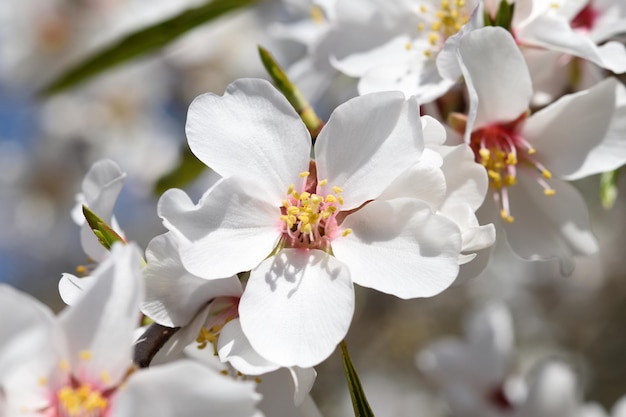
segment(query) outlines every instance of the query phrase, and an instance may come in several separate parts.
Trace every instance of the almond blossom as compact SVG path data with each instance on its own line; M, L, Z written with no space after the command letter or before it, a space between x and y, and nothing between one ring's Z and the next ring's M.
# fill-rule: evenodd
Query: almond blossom
M561 0L555 1L534 0L516 2L512 25L512 30L518 43L523 46L538 47L550 50L564 52L588 60L601 67L616 73L626 73L626 48L621 42L610 41L611 37L624 32L626 28L626 15L623 4L619 1L593 0L582 1L576 0Z
M457 276L462 242L458 225L443 215L434 213L428 203L415 198L376 199L396 178L419 160L424 147L417 103L396 92L379 93L355 98L338 107L322 130L313 148L315 160L311 161L311 138L303 123L287 101L267 82L260 80L240 80L230 85L223 97L208 94L198 97L190 107L187 125L188 144L197 157L225 178L204 195L196 206L181 190L169 190L159 201L159 214L169 229L184 237L180 252L182 264L193 274L209 280L252 269L239 305L239 313L242 329L255 351L268 360L283 366L311 367L325 359L348 331L354 307L353 282L404 298L432 296L447 288ZM424 173L423 181L432 180Z
M212 415L256 416L255 404L259 399L253 384L233 381L203 366L186 361L140 371L131 363L133 335L138 317L138 307L143 291L140 279L140 255L136 246L115 244L111 256L93 272L94 283L73 306L66 308L57 319L43 305L9 287L0 286L1 309L4 315L12 315L13 319L0 322L0 396L5 415L61 417L98 416L149 416L160 415L195 416L210 411Z
M531 80L523 59L511 35L501 28L483 28L467 35L460 42L459 55L471 99L468 119L453 117L452 121L460 131L465 133L465 140L473 149L477 160L488 172L495 205L487 204L482 207L503 221L507 240L517 254L528 259L560 258L564 273L571 273L573 255L594 253L597 249L597 242L590 229L586 205L577 191L563 180L573 180L614 168L626 162L626 143L616 131L623 132L622 111L616 112L616 94L620 88L615 79L608 79L588 90L566 96L540 111L529 116L528 108L532 94Z
M106 159L94 163L83 179L81 192L76 195L76 204L71 214L75 223L81 226L80 236L82 248L92 262L99 263L108 258L110 254L100 243L87 222L82 211L83 204L88 207L119 234L124 235L115 217L113 211L117 198L124 184L126 175L114 161ZM72 305L86 287L92 284L92 279L88 276L90 267L81 266L77 268L82 277L67 273L62 274L59 284L59 293L65 304Z
M172 231L152 239L146 251L147 264L143 272L143 276L146 286L146 296L142 304L142 312L159 324L169 327L180 327L157 355L152 363L167 362L185 355L213 365L216 356L224 363L229 363L234 370L244 377L264 375L259 387L265 384L265 374L278 370L280 366L266 360L256 353L241 330L238 315L238 307L243 288L238 278L234 276L228 278L207 280L193 275L184 269L178 254L178 246L180 242ZM302 405L312 387L316 374L313 369L300 369L296 367L289 370L295 386L294 401L295 406ZM228 372L228 368L221 364L221 370Z
M580 1L562 0L551 2L536 1L521 2L515 9L512 31L529 66L535 92L534 103L538 105L545 105L552 101L570 88L577 90L591 87L605 77L604 69L623 74L626 70L626 50L621 42L611 41L614 37L626 31L626 8L622 1L606 0L586 0Z
M330 58L332 65L343 73L360 79L358 88L360 94L378 91L397 90L404 92L407 96L416 95L421 103L427 103L443 95L454 85L461 74L455 61L455 53L460 31L464 33L483 26L483 8L481 2L470 0L431 0L417 1L405 0L392 2L377 0L362 2L356 11L352 2L339 0L337 4L333 26L316 53L326 53Z

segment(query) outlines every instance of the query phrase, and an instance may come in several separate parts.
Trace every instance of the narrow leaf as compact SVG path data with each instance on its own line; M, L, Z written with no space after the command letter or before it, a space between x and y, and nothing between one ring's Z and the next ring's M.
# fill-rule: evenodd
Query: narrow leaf
M181 159L178 165L171 171L159 179L155 186L154 191L156 195L160 195L170 188L182 188L194 180L207 169L207 166L195 157L187 145L185 144Z
M260 46L258 48L261 60L264 66L273 80L277 88L287 99L302 119L310 133L314 141L324 124L322 120L318 117L313 109L305 98L295 84L293 84L284 71L279 65L271 54L264 47Z
M373 417L374 415L369 405L364 391L361 384L357 373L351 360L345 341L341 341L340 345L342 353L342 359L347 382L352 400L355 417Z
M618 191L617 182L619 174L619 169L612 171L606 172L601 175L600 182L600 194L601 202L604 208L608 209L612 208L616 200L618 195Z
M126 243L126 241L115 232L111 226L110 226L85 205L82 206L84 215L92 231L93 231L99 242L103 246L109 251L115 242L119 242Z
M214 0L206 4L187 10L176 16L133 33L99 51L62 75L44 88L41 94L48 95L61 91L93 77L110 68L129 60L160 49L190 30L219 17L231 11L253 4L259 0Z
M501 0L497 13L494 20L493 25L502 27L507 30L510 30L512 21L514 4L510 4L507 0Z

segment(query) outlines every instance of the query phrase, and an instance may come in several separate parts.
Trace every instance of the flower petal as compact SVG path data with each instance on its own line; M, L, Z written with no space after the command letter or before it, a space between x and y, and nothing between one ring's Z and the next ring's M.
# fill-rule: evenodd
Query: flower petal
M275 207L246 193L248 186L235 177L220 181L195 207L181 190L170 190L163 195L159 202L159 215L164 218L166 227L184 236L189 242L181 243L180 252L182 263L189 272L197 276L208 279L224 278L254 268L269 255L281 236L278 203Z
M315 146L315 155L319 180L328 178L328 185L321 187L323 194L331 193L331 187L336 186L342 187L344 200L343 210L349 210L357 207L366 201L376 198L396 177L418 161L424 147L419 116L419 106L414 99L405 100L400 92L383 92L357 97L339 106L333 113L317 139Z
M258 407L268 416L312 417L322 417L308 394L308 390L302 389L301 401L294 403L294 396L300 397L297 386L294 395L289 395L294 391L293 368L282 368L274 372L261 376L261 381L258 385L258 390L264 397ZM314 377L315 371L311 368L305 368L307 372L311 371Z
M448 207L452 207L462 204L468 204L474 212L482 205L488 188L488 181L486 170L480 165L475 162L473 151L465 144L454 146L441 146L436 149L443 157L443 164L441 168L445 176L445 180L447 188L447 195L441 211L445 213Z
M426 297L436 295L448 287L456 278L459 268L457 260L461 250L461 239L460 232L456 224L444 216L433 213L430 207L427 203L414 199L404 198L386 201L374 201L348 216L341 225L342 229L352 228L352 233L334 240L331 246L336 257L347 265L355 283L403 298Z
M446 183L444 174L441 169L419 161L394 180L391 184L376 200L390 200L405 197L418 199L429 203L433 210L437 210L441 206L445 199L446 195Z
M601 145L608 129L614 111L615 103L616 79L610 78L599 83L594 87L584 91L564 96L553 104L534 114L527 120L522 129L521 135L537 149L537 157L555 176L564 177L579 178L578 172L590 152Z
M626 71L626 48L618 42L609 42L600 47L596 46L593 40L587 35L572 29L570 23L561 16L549 15L541 15L531 20L516 30L516 36L522 44L537 46L551 50L559 51L586 59L604 68L617 73L622 73Z
M556 179L550 180L550 185L555 191L555 195L551 196L544 195L543 188L527 175L518 175L518 184L510 189L510 195L512 211L515 221L504 225L507 240L515 253L524 258L534 260L541 259L560 258L562 272L569 275L573 270L573 255L588 255L598 250L598 244L590 229L588 214L585 202L576 189L567 183Z
M622 83L616 83L616 107L614 112L607 132L604 136L603 140L588 152L582 164L574 173L562 176L564 179L571 180L579 179L591 175L616 169L623 165L626 161L626 89Z
M113 218L113 209L118 196L124 184L126 174L122 172L118 165L111 160L106 159L94 163L86 175L82 183L82 196L79 195L79 199L84 199L83 203L107 223L113 226L112 222ZM88 256L99 262L103 261L108 255L108 251L99 242L88 224L83 218L82 209L74 211L80 215L75 216L80 219L81 229L81 242L83 249Z
M90 276L82 277L80 278L68 273L63 273L58 286L59 290L59 294L64 303L68 305L74 305L86 289L90 287L96 281Z
M244 417L259 416L256 406L261 396L255 392L255 383L234 380L202 365L189 361L179 361L172 364L155 367L140 371L131 376L125 387L114 400L111 415L141 417L196 417L202 415L210 415L214 417Z
M528 108L532 95L532 85L530 76L522 55L510 33L500 27L487 27L472 31L460 40L459 51L460 62L470 97L470 111L468 117L466 136L467 142L470 132L491 123L511 121L519 117Z
M57 329L54 316L49 308L32 297L5 284L0 284L0 312L4 318L11 317L11 319L0 320L0 380L0 387L3 386L12 370L29 367L32 372L41 372L33 378L34 386L38 378L47 377L49 369L53 366L52 361L57 360L59 353L58 347L55 343L55 333ZM35 362L38 367L33 367L31 362Z
M426 60L412 56L412 61L408 63L395 64L384 61L385 65L380 65L373 68L364 74L361 78L358 85L358 90L361 95L374 92L389 91L395 90L403 92L406 97L414 96L420 103L430 103L443 95L456 83L456 79L448 79L441 77L433 60Z
M261 356L253 349L241 328L240 319L233 319L226 324L221 331L218 341L218 354L222 362L228 362L238 371L245 375L258 375L273 371L279 368L279 366L267 360Z
M101 371L106 370L112 382L119 382L131 363L133 336L139 317L139 303L143 295L143 286L140 280L141 269L140 265L141 259L138 247L134 244L125 245L117 243L113 247L110 255L92 274L95 283L80 297L76 304L64 310L59 316L58 322L66 335L70 357L66 358L73 372L80 370L90 377L100 379ZM84 351L88 352L89 359L85 359Z
M172 327L184 326L189 323L198 312L200 308L214 298L222 296L239 297L243 290L239 280L235 275L229 278L206 280L191 274L183 267L178 250L179 243L174 234L170 232L156 237L150 242L146 251L147 265L143 271L146 290L146 296L141 305L142 312L161 325Z
M308 169L311 144L310 136L300 118L288 101L268 81L259 79L242 79L229 84L223 97L211 94L201 95L194 100L189 109L186 128L189 145L194 154L204 163L223 177L238 176L257 181L259 186L268 193L268 197L280 201L290 184L296 182L299 173Z
M276 255L264 261L259 267L252 271L246 288L240 302L239 310L242 329L255 350L265 358L283 366L311 367L318 364L327 358L346 334L350 325L354 309L354 293L349 271L340 261L324 252L317 250L295 249L284 249Z

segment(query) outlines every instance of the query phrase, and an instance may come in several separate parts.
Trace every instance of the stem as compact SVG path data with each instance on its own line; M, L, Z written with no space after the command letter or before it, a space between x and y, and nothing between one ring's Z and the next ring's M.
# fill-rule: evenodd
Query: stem
M134 357L133 359L136 365L140 368L145 368L149 366L154 357L165 344L181 327L172 328L153 323L145 331L135 344Z

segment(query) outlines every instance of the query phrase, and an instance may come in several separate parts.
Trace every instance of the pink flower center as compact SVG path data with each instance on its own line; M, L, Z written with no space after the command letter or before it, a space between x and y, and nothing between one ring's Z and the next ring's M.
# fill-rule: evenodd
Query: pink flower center
M549 196L554 195L555 190L550 187L546 180L551 178L552 174L539 162L534 157L536 151L529 142L524 139L518 132L518 126L526 117L526 113L515 121L504 124L494 124L486 126L473 132L471 136L470 146L474 152L476 161L485 167L488 174L490 187L494 190L494 199L499 207L501 216L506 221L510 223L515 220L511 213L508 192L508 187L516 185L518 169L523 169L535 178L538 183L543 187L545 195Z
M342 189L336 186L332 187L333 193L321 194L319 188L325 186L328 181L324 180L318 182L310 172L306 171L299 174L305 181L301 191L296 190L293 184L289 187L286 197L283 201L280 218L283 236L287 247L300 247L325 250L329 248L331 240L337 236L339 232L337 216L343 203ZM351 233L351 229L346 229L341 233L344 237Z
M590 5L586 5L571 22L570 24L572 28L581 30L585 31L589 31L593 29L596 20L598 16L598 12Z

